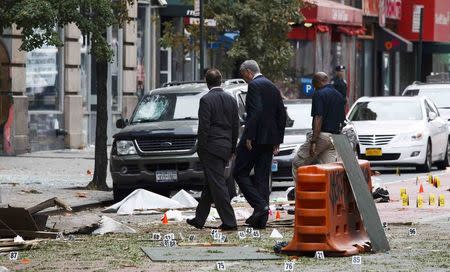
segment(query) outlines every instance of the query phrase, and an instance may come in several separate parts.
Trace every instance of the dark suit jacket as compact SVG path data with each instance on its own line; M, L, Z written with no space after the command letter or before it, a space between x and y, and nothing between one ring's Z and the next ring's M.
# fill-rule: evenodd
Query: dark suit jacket
M246 99L246 110L247 114L246 125L243 140L249 139L253 140L258 144L271 144L276 145L283 143L286 121L286 112L280 92L274 84L264 76L260 75L253 79L249 84Z
M198 137L198 148L209 152L220 157L225 160L228 161L232 153L235 153L239 130L239 120L237 104L236 100L222 89L216 88L211 90L201 98L198 116L199 116Z

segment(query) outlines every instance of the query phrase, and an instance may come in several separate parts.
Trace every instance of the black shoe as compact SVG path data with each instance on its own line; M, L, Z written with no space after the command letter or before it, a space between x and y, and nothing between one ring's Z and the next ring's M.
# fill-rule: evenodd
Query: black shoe
M221 229L223 231L234 231L238 230L237 226L230 226L223 224L222 223L219 227L219 229Z
M195 219L195 218L192 219L188 219L187 218L186 223L198 229L202 229L204 227L198 223Z
M260 217L255 217L250 224L250 226L254 229L265 229L268 219L268 213L264 214L259 216Z
M264 210L257 211L255 210L253 214L245 221L245 223L250 225L254 222L256 217L260 217L260 216L268 214L269 210L269 207L267 206L262 209Z

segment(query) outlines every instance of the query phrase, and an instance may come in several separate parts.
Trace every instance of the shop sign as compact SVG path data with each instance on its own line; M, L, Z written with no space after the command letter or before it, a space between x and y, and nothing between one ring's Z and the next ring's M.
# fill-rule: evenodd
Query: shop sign
M333 9L332 12L332 19L335 21L345 22L349 21L349 15L346 10L338 9Z
M413 14L412 31L414 33L419 33L420 31L420 18L421 10L425 7L422 5L414 5L413 10Z
M364 0L363 3L363 12L365 16L372 16L377 17L379 14L379 1L377 0Z
M441 13L436 13L435 16L435 24L438 25L442 25L446 26L449 25L450 21L450 13L445 14Z
M58 48L51 46L45 46L39 49L36 49L27 53L26 68L26 84L28 88L33 88L34 90L34 93L44 91L44 87L56 85L57 67L57 56ZM38 89L34 89L35 88L40 88Z
M380 26L385 27L386 18L391 19L397 20L401 19L401 4L402 4L401 0L364 0L364 14L370 16L379 16L379 22Z

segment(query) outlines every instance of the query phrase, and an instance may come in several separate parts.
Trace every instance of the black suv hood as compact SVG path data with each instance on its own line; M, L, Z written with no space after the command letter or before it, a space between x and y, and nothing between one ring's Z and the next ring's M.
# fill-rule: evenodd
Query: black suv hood
M113 136L116 139L125 139L139 137L163 136L168 135L190 135L197 136L198 122L197 120L183 120L181 121L170 121L158 122L135 124L129 125L124 128L118 133Z

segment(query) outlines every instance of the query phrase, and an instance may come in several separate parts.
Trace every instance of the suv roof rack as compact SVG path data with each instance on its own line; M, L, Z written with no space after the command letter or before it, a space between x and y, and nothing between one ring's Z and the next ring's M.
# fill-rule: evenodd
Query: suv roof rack
M179 85L194 84L199 84L206 83L206 82L201 80L199 81L178 81L168 82L163 84L162 87L179 86Z
M163 84L162 87L167 87L184 85L189 84L203 84L207 82L203 80L198 80L200 81L178 81L168 82ZM230 79L223 81L224 85L227 86L232 85L243 84L247 83L242 79L238 78L234 79Z
M242 79L238 78L234 79L229 79L224 81L224 84L225 86L239 84L243 84L247 83Z

